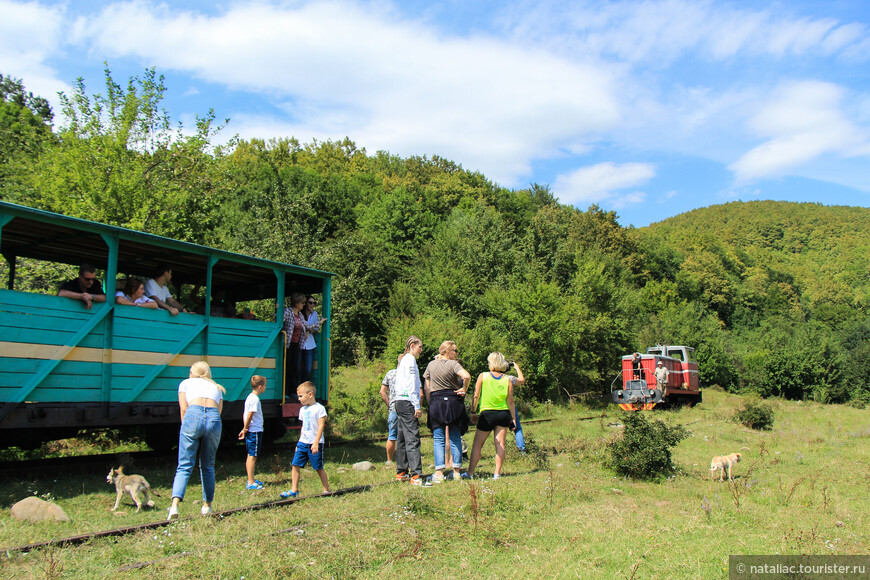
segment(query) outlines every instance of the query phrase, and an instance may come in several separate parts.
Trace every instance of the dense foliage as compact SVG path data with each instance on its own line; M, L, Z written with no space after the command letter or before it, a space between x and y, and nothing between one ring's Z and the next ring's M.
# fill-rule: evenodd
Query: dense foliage
M772 429L774 421L774 412L772 407L765 403L758 401L749 401L734 414L734 421L752 429L761 430L768 430Z
M628 412L623 415L624 431L622 435L609 443L609 465L619 474L636 479L654 480L673 472L671 449L690 434L682 425L670 426L660 420L649 421L644 413Z
M216 148L212 143L217 130L212 111L198 118L194 130L173 129L160 103L166 87L152 68L121 87L106 69L104 93L89 95L81 78L61 101L63 121L57 129L45 100L26 93L20 81L0 76L0 199L239 252L333 272L332 362L340 366L380 358L392 362L410 332L425 339L424 361L432 357L442 339L456 339L467 368L474 374L485 370L485 356L494 349L522 362L529 379L519 396L556 400L568 393L607 391L623 354L658 343L686 344L697 348L702 385L718 384L730 390L831 402L870 401L870 385L863 370L870 362L868 303L870 299L870 209L772 202L733 203L697 210L642 229L621 228L614 213L592 206L584 211L558 203L545 185L510 191L438 155L401 158L380 150L372 155L349 139L303 144L292 138L237 140ZM30 265L19 265L20 278Z

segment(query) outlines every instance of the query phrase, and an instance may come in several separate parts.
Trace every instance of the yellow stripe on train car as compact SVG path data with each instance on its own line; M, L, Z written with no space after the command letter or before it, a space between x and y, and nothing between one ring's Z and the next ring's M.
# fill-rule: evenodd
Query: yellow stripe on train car
M195 361L204 360L214 367L235 368L249 368L255 357L248 357L180 354L174 356L168 353L122 350L116 349L108 350L95 348L62 346L34 343L0 342L0 357L86 362L151 365L164 364L167 356L173 356L167 366L178 367L190 367ZM258 368L271 369L275 368L275 358L263 358L256 364Z

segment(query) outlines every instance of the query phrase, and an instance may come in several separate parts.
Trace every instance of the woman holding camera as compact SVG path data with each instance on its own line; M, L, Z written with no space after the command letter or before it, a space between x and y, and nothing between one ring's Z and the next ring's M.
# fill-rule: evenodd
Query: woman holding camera
M472 410L479 411L479 415L472 413L472 421L476 421L477 429L473 443L468 472L462 477L471 478L480 459L483 445L491 432L495 431L494 441L496 454L493 479L499 478L505 457L505 442L507 430L516 430L516 412L513 394L514 385L524 384L524 376L518 364L507 362L503 354L499 352L493 352L488 357L489 372L480 374L476 382ZM512 367L516 369L517 377L510 376L505 373Z

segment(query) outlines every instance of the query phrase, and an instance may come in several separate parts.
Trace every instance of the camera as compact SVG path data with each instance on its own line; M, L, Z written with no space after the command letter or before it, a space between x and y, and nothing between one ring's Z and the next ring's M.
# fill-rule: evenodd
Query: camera
M507 362L507 370L509 370L513 368L515 364L514 362Z

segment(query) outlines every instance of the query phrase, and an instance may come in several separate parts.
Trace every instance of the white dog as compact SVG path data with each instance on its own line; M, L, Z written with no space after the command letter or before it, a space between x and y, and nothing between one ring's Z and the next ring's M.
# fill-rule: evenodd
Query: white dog
M717 456L713 457L710 468L711 474L711 480L714 479L716 470L720 471L720 481L724 481L725 472L727 471L729 481L732 481L732 466L738 462L741 461L742 455L741 453L733 453L726 456Z

